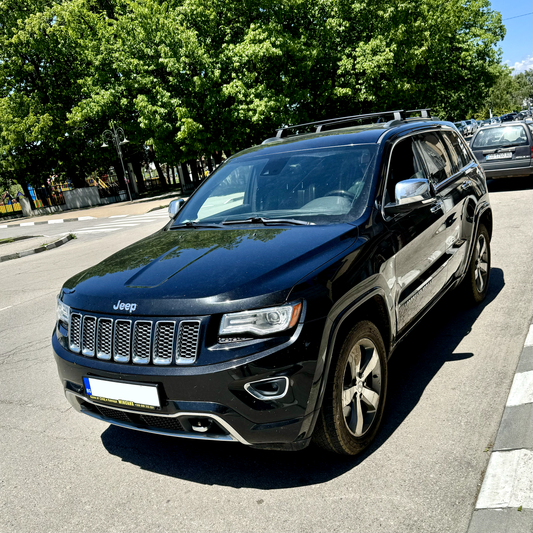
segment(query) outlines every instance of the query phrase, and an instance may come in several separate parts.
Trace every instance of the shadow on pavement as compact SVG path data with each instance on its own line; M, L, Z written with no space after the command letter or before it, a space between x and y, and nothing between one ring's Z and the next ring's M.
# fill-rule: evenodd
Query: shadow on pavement
M486 307L494 301L504 286L504 275L501 269L494 268L491 272L490 290L485 301L481 306L469 307L463 304L455 291L446 295L422 321L398 348L390 362L387 406L381 430L373 444L366 452L356 457L344 457L326 453L312 446L300 452L272 452L254 449L235 443L222 443L199 441L152 435L111 426L102 433L102 444L109 452L127 462L156 473L201 484L264 489L279 489L323 483L342 475L355 467L377 450L392 435L418 403L425 389L446 362L463 360L475 356L471 353L453 353L463 338L469 334L473 325Z
M529 176L525 177L515 177L495 179L489 179L487 182L488 189L490 194L501 192L507 192L523 190L533 189L533 176Z

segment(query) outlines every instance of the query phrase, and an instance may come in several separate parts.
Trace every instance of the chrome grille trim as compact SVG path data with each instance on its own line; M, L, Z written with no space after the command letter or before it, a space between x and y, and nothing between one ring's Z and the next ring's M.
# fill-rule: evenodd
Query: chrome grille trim
M139 320L135 322L133 335L132 352L132 362L139 364L147 364L150 362L152 333L152 321Z
M178 339L176 353L176 364L191 364L195 362L197 357L199 340L200 324L199 320L190 321L186 320L180 322L178 332Z
M81 337L82 315L79 313L71 313L69 323L69 348L72 352L76 353L80 353L81 349Z
M68 331L68 345L71 352L89 357L95 357L100 360L139 365L190 365L198 360L202 319L174 319L126 318L96 316L82 312L72 311L69 318Z
M130 361L131 341L131 329L132 321L130 320L118 319L115 321L113 350L113 361L125 363Z
M112 356L113 320L108 318L98 318L97 335L97 358L103 360L110 360Z
M84 315L82 325L82 354L89 357L94 357L95 353L95 347L96 327L97 321L96 317L88 315Z
M153 359L153 363L156 365L169 365L172 361L174 350L174 342L176 322L174 321L158 321L156 324L154 340Z

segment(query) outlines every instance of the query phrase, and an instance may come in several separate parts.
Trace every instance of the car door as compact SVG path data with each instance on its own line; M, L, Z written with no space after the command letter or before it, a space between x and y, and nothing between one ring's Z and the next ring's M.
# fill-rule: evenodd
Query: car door
M453 278L461 275L473 232L473 219L472 214L475 210L475 205L485 191L485 185L482 174L477 163L472 157L463 140L452 130L444 130L439 133L449 154L453 175L437 185L437 191L445 205L447 234L446 243L446 251L448 267L448 277Z
M436 193L432 199L406 212L385 218L396 251L395 260L396 285L395 289L397 329L399 333L410 325L413 319L426 308L440 292L446 282L445 252L446 248L446 231L444 205ZM398 182L412 178L420 178L434 179L428 172L416 147L418 136L412 136L397 142L393 145L389 161L384 198L384 203L395 202L395 187Z

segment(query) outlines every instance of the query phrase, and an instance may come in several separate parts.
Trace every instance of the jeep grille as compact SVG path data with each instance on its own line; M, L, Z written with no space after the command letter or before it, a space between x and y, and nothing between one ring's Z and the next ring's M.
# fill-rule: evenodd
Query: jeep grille
M135 320L119 318L98 317L72 312L70 320L68 337L70 350L75 353L82 354L88 357L96 357L101 360L110 360L120 363L165 365L176 364L181 365L192 364L197 360L198 352L201 320L163 320L155 321L144 319Z

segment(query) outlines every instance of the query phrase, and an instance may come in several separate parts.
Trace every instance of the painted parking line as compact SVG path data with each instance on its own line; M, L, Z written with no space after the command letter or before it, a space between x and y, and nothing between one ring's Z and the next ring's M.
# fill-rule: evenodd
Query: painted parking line
M13 306L8 306L6 307L5 307L1 309L0 308L0 312L11 308Z

